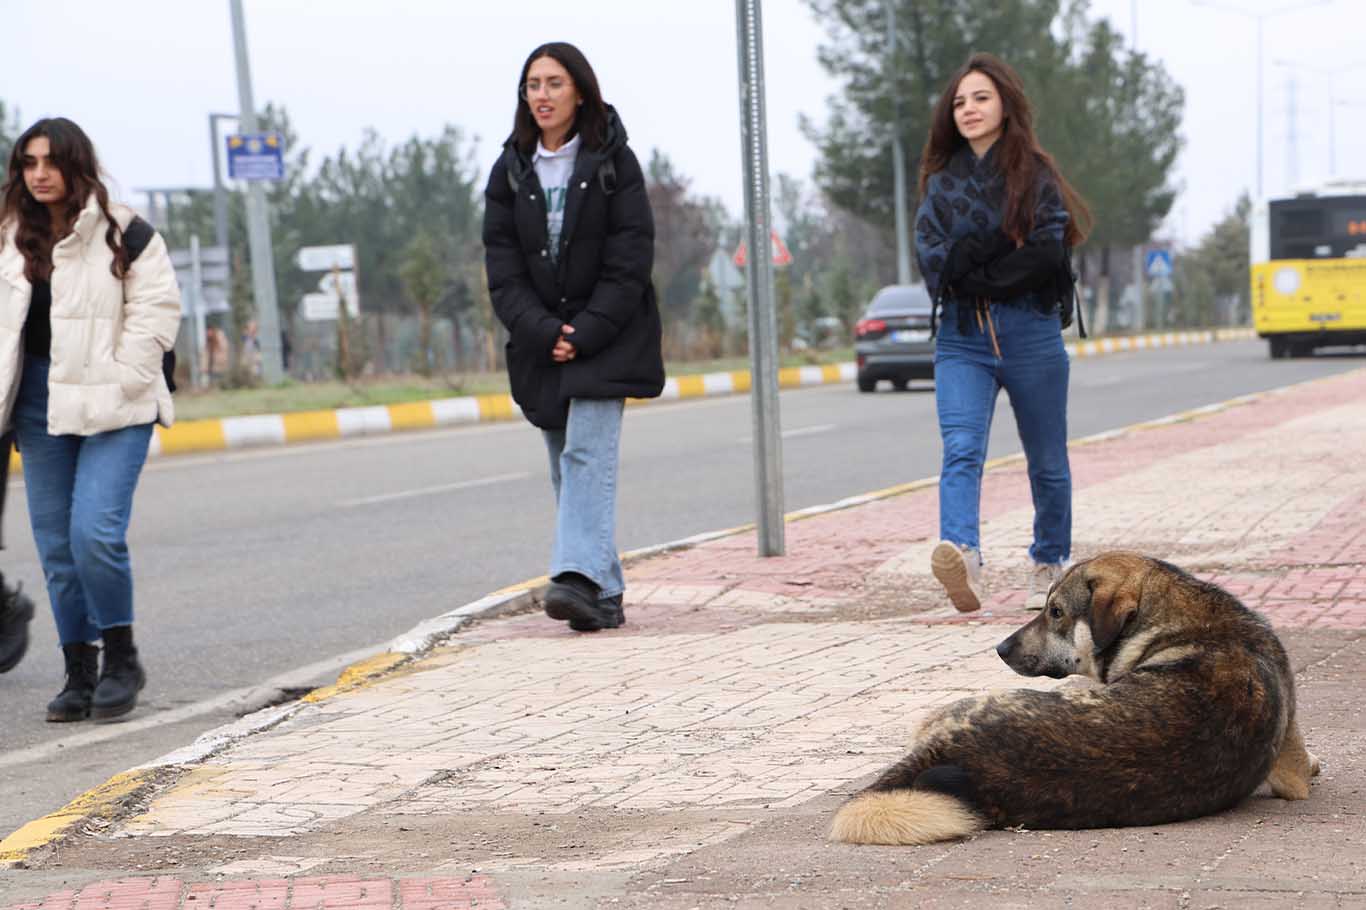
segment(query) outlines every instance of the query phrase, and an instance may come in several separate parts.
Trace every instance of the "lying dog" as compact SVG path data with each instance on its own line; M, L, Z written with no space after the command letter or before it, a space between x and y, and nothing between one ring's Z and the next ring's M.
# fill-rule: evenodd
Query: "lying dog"
M1202 816L1233 807L1266 780L1276 797L1304 800L1320 764L1305 746L1296 723L1294 681L1284 648L1267 622L1228 593L1169 564L1132 553L1113 552L1072 566L1051 588L1044 611L997 646L998 653L1018 674L1059 678L1083 673L1104 687L1066 687L1052 691L1020 690L959 700L927 718L918 731L911 753L838 811L830 837L849 843L918 844L960 838L987 827L1066 829L1162 824Z

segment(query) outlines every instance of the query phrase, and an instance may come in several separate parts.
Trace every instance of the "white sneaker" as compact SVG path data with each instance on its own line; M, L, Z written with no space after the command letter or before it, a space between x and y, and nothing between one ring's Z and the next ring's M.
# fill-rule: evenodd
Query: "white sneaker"
M1064 569L1063 563L1055 564L1035 563L1031 574L1030 587L1025 606L1025 610L1042 610L1046 603L1048 594L1052 587L1062 576Z
M935 577L943 586L954 607L961 612L971 612L980 609L982 596L981 573L981 560L978 551L972 548L963 547L947 541L940 541L932 553L931 568Z

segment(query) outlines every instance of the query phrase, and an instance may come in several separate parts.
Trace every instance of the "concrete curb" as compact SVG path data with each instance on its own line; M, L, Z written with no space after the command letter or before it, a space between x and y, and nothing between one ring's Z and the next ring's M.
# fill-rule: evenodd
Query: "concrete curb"
M311 705L377 683L403 666L408 666L476 620L523 612L534 607L548 579L544 575L510 586L420 624L391 640L384 650L344 668L333 685L322 687L291 703L265 708L201 735L191 744L117 776L76 798L60 810L26 824L0 842L0 866L23 865L34 851L53 844L90 819L117 810L153 781L155 772L199 763L244 738L279 725ZM1336 379L1338 374L1247 395L1073 440L1068 446L1081 446L1212 415L1305 385ZM795 522L924 489L938 483L937 475L786 513L784 521ZM753 522L622 553L622 562L626 564L754 530ZM983 470L992 470L1024 460L1022 452L989 460ZM1209 343L1214 333L1185 333L1210 338L1170 342L1174 344Z
M109 815L132 799L153 781L150 772L134 769L114 776L103 784L80 795L58 811L29 822L0 842L0 866L23 866L33 851L58 841L91 819Z
M508 394L496 394L439 399L381 406L181 421L169 429L157 426L149 447L149 457L344 439L412 430L516 420L521 414ZM1065 346L1072 358L1086 358L1116 353L1256 338L1251 328L1175 332L1070 342ZM751 374L746 370L678 376L668 379L659 399L632 399L631 405L748 393L751 388ZM787 368L779 370L779 388L788 389L855 381L857 371L855 362ZM18 453L12 453L11 470L22 471Z

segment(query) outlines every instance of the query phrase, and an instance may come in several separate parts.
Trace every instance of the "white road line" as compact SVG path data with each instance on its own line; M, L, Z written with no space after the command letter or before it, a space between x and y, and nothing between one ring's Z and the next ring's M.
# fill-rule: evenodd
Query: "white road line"
M836 428L837 424L823 424L781 431L780 436L785 439L806 436L815 435L828 432ZM753 436L746 436L740 439L741 443L748 444L753 441Z
M531 476L528 472L517 472L458 482L342 501L337 504L340 508L347 508L381 503L492 485L505 482L525 479Z

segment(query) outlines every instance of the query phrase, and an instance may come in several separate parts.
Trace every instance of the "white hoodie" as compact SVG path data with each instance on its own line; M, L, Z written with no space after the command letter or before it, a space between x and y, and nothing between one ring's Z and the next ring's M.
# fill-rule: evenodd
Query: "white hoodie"
M532 162L545 196L550 255L553 260L557 257L569 184L575 165L580 144L580 135L576 135L554 152L548 151L539 141Z

